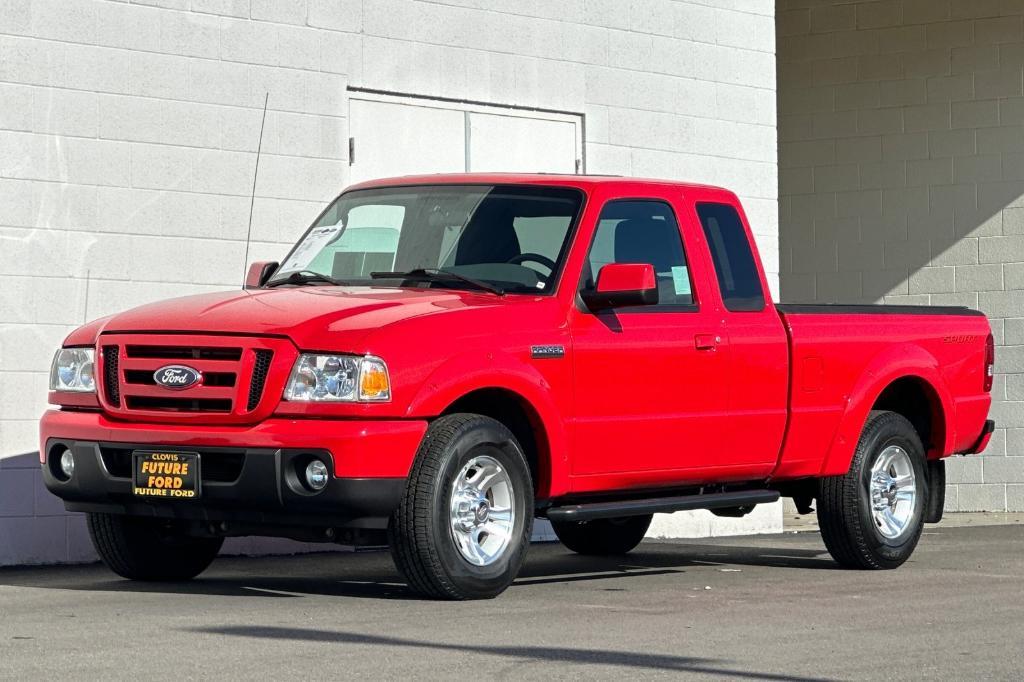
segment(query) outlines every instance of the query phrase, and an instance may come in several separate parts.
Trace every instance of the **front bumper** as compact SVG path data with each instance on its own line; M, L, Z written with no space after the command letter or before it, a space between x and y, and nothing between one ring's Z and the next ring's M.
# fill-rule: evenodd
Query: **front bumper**
M251 427L155 425L114 421L99 413L52 409L41 419L41 465L46 488L62 499L69 510L126 514L183 520L214 533L228 535L277 535L307 539L345 540L335 533L339 529L382 529L401 498L407 475L426 426L426 421L313 420L269 419ZM203 491L198 499L152 500L132 495L131 451L156 447L200 452ZM296 476L313 455L327 462L334 475L323 490L315 493L303 487ZM63 448L72 449L76 471L70 480L63 480L56 460Z

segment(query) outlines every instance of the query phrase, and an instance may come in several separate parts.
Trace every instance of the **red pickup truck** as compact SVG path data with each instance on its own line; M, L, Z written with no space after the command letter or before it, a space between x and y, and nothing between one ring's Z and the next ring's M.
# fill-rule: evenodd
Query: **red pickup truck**
M994 357L989 323L977 310L949 307L773 305L744 213L734 193L714 187L613 177L479 174L412 177L363 183L344 192L325 209L282 263L254 264L242 291L198 295L144 306L92 322L71 333L53 360L49 409L41 421L41 461L45 484L73 510L86 512L95 549L112 570L128 579L188 580L210 565L226 536L265 535L350 544L387 544L412 589L427 596L458 599L494 597L512 582L524 561L535 517L548 518L564 545L580 554L625 554L641 541L654 514L699 508L734 517L787 495L808 513L815 504L827 549L841 566L892 569L910 557L925 524L942 517L945 457L982 451L994 427L988 416Z

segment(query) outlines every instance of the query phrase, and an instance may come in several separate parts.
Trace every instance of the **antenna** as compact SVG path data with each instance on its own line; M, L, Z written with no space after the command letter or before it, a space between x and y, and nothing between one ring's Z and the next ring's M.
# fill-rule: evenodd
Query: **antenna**
M88 323L88 301L90 285L91 271L87 268L85 279L85 294L83 310L83 324Z
M245 248L245 254L243 262L243 282L246 276L246 269L248 261L251 237L253 211L260 156L268 101L270 92L266 92L261 123L252 188L248 225Z

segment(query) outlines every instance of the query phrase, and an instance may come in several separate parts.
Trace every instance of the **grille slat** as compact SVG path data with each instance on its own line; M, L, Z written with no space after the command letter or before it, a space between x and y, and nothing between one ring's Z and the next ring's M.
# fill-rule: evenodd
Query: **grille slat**
M120 391L118 367L119 361L119 346L113 345L103 346L104 370L103 381L108 401L114 406L120 406Z
M204 372L202 376L202 385L210 387L231 387L235 386L236 380L236 374L229 372ZM124 372L124 380L126 384L143 385L156 385L153 371L145 370L136 370L126 369Z
M261 399L268 374L270 365L273 355L272 351L264 349L258 349L254 351L256 358L254 363L247 404L247 411L253 411L259 404Z
M235 347L202 347L127 345L126 350L126 357L133 358L170 359L185 360L219 360L236 362L241 359L243 349Z
M126 406L130 409L175 412L208 412L231 413L232 403L231 399L157 397L145 396L129 396L125 398Z

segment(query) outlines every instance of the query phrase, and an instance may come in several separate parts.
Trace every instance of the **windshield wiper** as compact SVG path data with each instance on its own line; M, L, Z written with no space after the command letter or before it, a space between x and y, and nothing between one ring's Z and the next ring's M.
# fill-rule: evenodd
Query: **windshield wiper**
M453 280L465 283L482 290L501 296L505 295L504 289L489 283L446 270L431 268L417 268L406 272L371 272L370 277L374 279L422 279L430 281Z
M311 270L299 270L291 273L286 277L267 282L266 287L273 287L285 284L303 285L315 282L323 282L338 286L345 286L346 282L331 277Z

